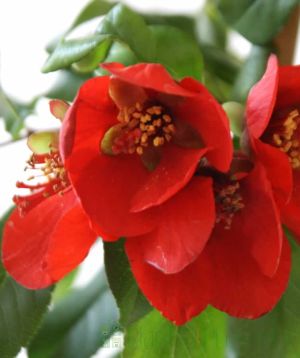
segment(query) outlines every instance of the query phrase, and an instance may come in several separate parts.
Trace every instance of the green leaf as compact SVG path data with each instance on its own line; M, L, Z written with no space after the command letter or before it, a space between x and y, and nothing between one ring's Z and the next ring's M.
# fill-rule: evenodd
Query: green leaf
M105 262L105 266L109 284L115 298L120 311L120 323L125 327L129 324L139 319L150 311L151 307L146 299L140 291L132 274L127 257L124 251L124 240L120 240L113 243L104 242Z
M213 76L217 76L222 80L231 84L235 81L237 75L241 64L239 60L229 53L228 53L220 48L211 45L201 44L201 48L204 59L205 66L206 70L210 72Z
M75 73L71 70L60 70L58 73L58 77L56 81L50 89L49 91L44 94L44 96L49 98L56 99L61 99L67 101L73 101L76 94L79 88L91 75L84 75Z
M158 25L154 26L151 26L151 30L156 41L157 45L155 62L163 64L169 71L173 77L180 79L187 76L191 76L198 80L202 80L203 64L202 54L196 41L191 36L175 27L165 25Z
M269 313L263 317L256 320L244 320L230 319L229 342L231 351L233 352L233 357L240 358L264 358L268 357L277 358L296 358L300 356L300 339L299 341L300 328L299 324L300 318L300 258L300 248L296 243L292 242L292 271L288 288L278 305Z
M215 0L219 9L228 23L232 26L246 38L253 43L261 45L269 43L285 23L294 7L299 4L299 0L230 0Z
M7 278L0 288L0 354L1 358L14 358L22 346L26 347L31 339L34 335L39 327L43 316L47 309L51 296L51 288L43 290L34 291L23 288L10 278Z
M62 39L57 46L54 51L47 60L41 71L45 73L57 70L63 68L67 67L73 63L83 59L85 57L91 52L100 46L99 54L96 50L93 55L100 55L104 58L109 47L107 43L108 36L99 34L93 34L80 39L74 39L68 40ZM101 58L96 57L98 61L101 61Z
M59 301L64 298L67 294L71 292L71 287L78 274L78 268L76 268L67 275L56 284L55 289L52 295L52 303L55 303Z
M199 17L197 20L197 32L199 41L203 44L206 44L218 47L222 49L225 49L227 42L227 26L219 12L211 1L208 1L205 6L201 12Z
M206 87L220 103L224 103L224 102L228 101L230 92L231 92L231 85L229 84L225 81L216 76L211 72L205 70L204 75L204 83Z
M134 64L138 62L137 58L127 45L123 44L119 42L114 42L109 51L106 58L105 57L105 62L118 62L123 64L126 66Z
M70 31L79 25L85 22L95 18L99 16L104 15L114 6L114 3L105 1L103 0L92 0L84 7L80 13L76 18L72 24L68 32Z
M193 358L223 358L225 352L226 330L226 315L210 307L200 315L182 326L176 326L161 316L160 313L154 310L142 319L128 327L127 326L125 337L125 350L123 356L125 358L141 358L145 357L149 358L164 357L180 358L184 357Z
M89 73L98 68L100 63L104 60L108 52L112 42L112 40L108 39L104 41L87 55L79 61L72 64L73 69L78 72L81 73Z
M24 118L30 113L28 106L23 106L16 103L9 98L3 91L0 86L0 118L2 117L4 119L5 125L6 130L12 135L13 139L19 139L19 134L21 130L24 126Z
M247 99L248 94L251 88L262 76L266 68L266 66L271 50L268 48L257 46L253 46L249 55L247 59L243 65L236 79L233 89L232 96L231 96L234 101L243 102Z
M113 298L108 288L106 279L103 271L86 287L75 290L59 301L49 313L45 317L42 327L29 348L29 358L69 357L76 358L88 358L93 354L101 347L108 335L113 333L116 328L116 324L118 317L118 311Z
M222 107L226 113L230 123L230 129L236 137L241 137L242 133L244 129L244 125L245 107L239 103L231 101L232 102L229 102L223 103Z
M104 18L97 30L98 33L104 35L109 35L118 40L128 45L130 48L140 61L145 61L152 62L155 55L155 40L150 29L146 24L144 18L123 5L119 4L114 7Z
M143 17L148 25L167 25L178 28L182 31L186 32L188 34L196 40L197 39L196 34L196 23L194 17L178 15L165 15L161 16L157 14L145 14Z

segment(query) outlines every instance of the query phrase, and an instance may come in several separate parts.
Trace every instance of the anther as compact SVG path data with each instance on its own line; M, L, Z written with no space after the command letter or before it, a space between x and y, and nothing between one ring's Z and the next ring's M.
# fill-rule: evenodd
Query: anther
M118 119L120 122L120 133L113 140L111 150L113 154L128 153L136 153L140 155L144 154L144 149L150 145L157 147L161 146L172 140L172 136L176 130L175 126L172 122L172 117L167 113L165 113L165 109L159 105L155 105L145 108L140 103L136 103L134 107L128 108L123 108L118 115Z
M300 152L298 149L300 145L300 142L298 138L298 126L300 122L300 114L297 108L289 113L287 117L281 122L281 126L276 128L276 132L272 134L272 141L275 146L288 155L291 165L295 169L300 167Z

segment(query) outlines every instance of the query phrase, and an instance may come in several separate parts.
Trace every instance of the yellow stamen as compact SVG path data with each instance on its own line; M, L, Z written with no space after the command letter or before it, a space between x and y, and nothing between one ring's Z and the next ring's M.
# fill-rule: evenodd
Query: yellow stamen
M162 137L155 137L153 140L153 144L155 147L162 146L164 143L164 138Z
M121 134L116 139L114 146L115 153L135 153L142 155L145 148L151 145L158 147L163 145L167 142L171 142L172 136L176 130L172 117L169 114L165 113L165 109L159 105L155 105L145 108L140 103L136 103L135 106L128 108L123 108L118 115L118 119L121 123Z
M143 148L140 146L139 145L136 149L136 152L140 155L144 154L143 153Z
M272 138L273 144L277 147L282 151L288 155L291 165L295 169L300 167L300 152L298 149L300 145L300 140L295 136L299 134L297 130L300 122L300 114L297 108L289 113L287 117L282 124L282 129L274 134L273 132Z

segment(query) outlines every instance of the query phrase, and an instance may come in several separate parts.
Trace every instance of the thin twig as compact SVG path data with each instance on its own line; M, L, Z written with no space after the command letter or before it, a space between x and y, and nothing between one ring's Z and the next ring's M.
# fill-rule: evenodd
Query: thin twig
M2 144L0 141L0 148L7 146L11 144L13 144L22 140L27 139L28 135L28 134L25 135L16 139L14 139L2 142Z

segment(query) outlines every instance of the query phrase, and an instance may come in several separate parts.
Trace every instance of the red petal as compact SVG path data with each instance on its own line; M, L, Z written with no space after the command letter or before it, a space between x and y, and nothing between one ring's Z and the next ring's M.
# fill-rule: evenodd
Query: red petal
M196 95L193 91L189 91L182 87L177 83L174 80L169 74L164 67L160 64L142 63L127 67L122 67L116 63L105 63L100 66L105 69L120 79L133 85L139 86L140 87L154 90L158 92L180 96L187 97L192 97Z
M275 55L271 55L269 59L266 71L263 77L257 84L253 86L248 96L246 112L247 127L251 135L257 138L261 136L266 128L268 124L272 114L274 107L276 99L278 87L278 63L277 59Z
M282 215L284 224L297 236L295 237L298 241L300 244L300 173L298 170L294 170L293 173L293 177L294 185L291 199L288 205L285 206L282 211Z
M211 278L210 264L205 253L205 252L193 263L177 274L165 274L144 262L135 246L127 244L126 249L130 262L133 273L141 290L154 307L158 309L164 316L178 325L183 324L204 310L209 302L211 286L213 282Z
M162 204L176 193L187 184L194 174L200 159L206 153L207 149L190 149L182 148L174 145L164 146L162 153L162 158L159 164L153 172L149 173L145 181L142 186L133 197L131 207L131 212L139 212L148 208Z
M253 138L252 142L252 146L258 159L264 166L267 172L268 178L272 185L275 199L279 207L283 207L289 201L293 187L292 169L290 163L286 154L282 152L278 149L268 144L264 143L257 139Z
M178 107L171 108L174 115L182 120L187 121L198 133L205 145L209 150L206 156L210 163L219 170L225 172L229 169L232 157L233 150L229 127L229 123L226 114L222 108L204 86L189 77L180 82L181 86L189 90L198 93L198 96L193 98L187 98L183 103L179 103Z
M21 284L31 289L38 289L49 286L60 279L78 265L85 257L96 238L96 236L90 228L88 220L86 216L83 212L76 197L71 189L62 196L58 194L47 199L34 208L24 217L20 217L18 211L14 210L5 227L3 241L3 262L5 267L11 276Z
M69 157L73 150L74 144L76 150L82 147L90 147L94 152L99 152L99 144L105 132L112 126L118 122L117 119L118 112L117 108L111 99L108 93L109 87L109 77L97 77L86 81L80 90L75 100L74 104L70 107L65 116L60 134L60 152L63 159Z
M299 101L300 81L300 66L285 66L279 68L279 79L278 92L276 106L278 108L283 108L295 105L299 105L300 99Z
M75 103L73 112L64 121L65 131L62 139L67 158L65 164L74 187L82 202L83 207L93 222L95 226L100 228L99 233L106 233L113 237L137 235L150 231L153 227L153 216L151 212L144 214L129 214L130 203L134 194L146 179L148 173L137 156L109 156L101 153L99 145L106 131L117 122L116 107L108 95L108 89L109 81L105 76L87 81L81 89Z
M234 233L230 230L223 230L221 235L215 234L209 249L213 265L214 273L213 277L214 287L213 297L211 303L217 308L233 316L241 318L256 318L266 313L272 309L279 300L287 287L290 270L290 251L289 244L285 237L283 241L282 252L278 269L272 278L265 276L261 271L257 263L251 256L241 241L239 230ZM258 221L253 221L254 225L258 224Z
M234 237L239 240L242 240L244 245L248 247L263 273L267 276L272 277L277 270L281 254L283 232L282 231L279 212L273 196L272 188L263 166L258 163L254 170L245 179L241 181L241 193L245 206L234 219L234 224L231 230Z
M195 177L185 188L159 208L160 212L160 217L158 227L153 231L143 236L131 239L127 241L127 246L130 250L139 252L145 261L162 271L169 274L175 273L180 271L196 259L203 249L209 237L215 222L215 214L214 197L212 189L212 183L210 178L205 178Z
M69 164L70 176L77 193L81 200L82 205L87 214L97 227L101 228L100 235L103 232L115 237L126 236L134 236L146 233L152 230L156 223L156 214L151 210L139 213L130 213L130 205L132 198L137 190L146 179L148 175L148 171L144 167L137 156L124 155L120 155L113 157L100 153L92 153L83 149L73 153Z

